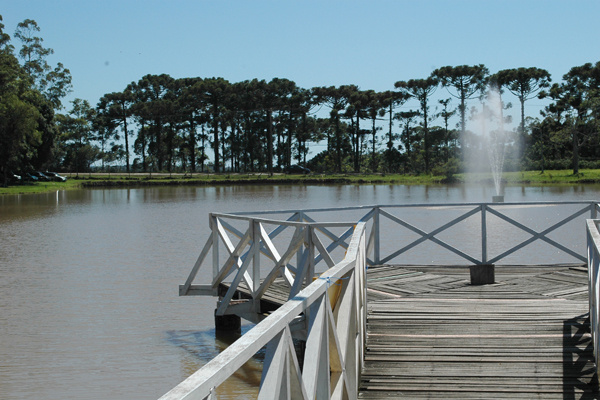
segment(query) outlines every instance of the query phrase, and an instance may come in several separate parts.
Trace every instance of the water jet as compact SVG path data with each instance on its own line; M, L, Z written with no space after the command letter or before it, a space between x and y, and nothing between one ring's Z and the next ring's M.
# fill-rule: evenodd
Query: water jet
M493 202L503 202L504 198L502 191L502 176L507 140L507 134L504 126L505 120L503 113L504 107L499 91L495 88L489 87L485 100L482 104L481 112L477 113L473 118L475 123L474 130L481 135L481 149L485 148L496 193L493 197ZM485 161L479 158L479 154L472 153L472 157L471 162L478 164L485 163Z

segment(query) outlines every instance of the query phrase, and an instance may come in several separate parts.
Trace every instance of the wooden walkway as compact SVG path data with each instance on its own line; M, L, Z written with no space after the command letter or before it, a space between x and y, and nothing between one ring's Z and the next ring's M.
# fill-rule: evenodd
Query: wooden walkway
M496 284L477 286L470 285L468 267L381 266L369 268L367 272L368 310L366 356L359 399L598 399L598 385L595 377L588 317L588 285L587 268L580 266L567 265L536 267L528 266L496 267ZM279 278L265 295L261 303L262 311L273 311L287 300L290 288ZM242 283L235 298L250 298L248 290ZM229 285L224 282L220 288L223 296Z
M368 272L369 309L366 359L359 399L405 398L413 399L598 399L588 321L587 272L585 268L568 266L530 267L496 267L496 285L470 286L468 267L400 267L383 266L370 268Z

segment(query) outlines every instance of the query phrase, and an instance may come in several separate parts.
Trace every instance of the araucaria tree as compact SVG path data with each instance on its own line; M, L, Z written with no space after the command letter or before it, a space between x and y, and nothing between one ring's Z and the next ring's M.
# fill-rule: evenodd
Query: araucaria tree
M128 128L128 121L132 114L132 108L134 104L135 97L132 91L132 86L130 85L122 92L109 93L103 96L100 100L98 108L105 111L106 118L121 125L121 127L125 141L125 151L126 171L130 173L129 154L129 136L132 134Z
M555 101L545 110L547 115L552 116L561 123L562 128L559 132L564 136L570 137L572 148L572 165L574 174L579 173L579 159L581 146L592 137L592 133L598 134L598 104L600 104L600 61L595 64L587 63L581 66L573 67L568 73L564 75L562 84L554 84L548 92L541 92L541 98L548 96Z
M337 88L333 86L329 87L325 87L315 88L313 92L318 102L328 105L331 109L330 113L330 117L333 121L334 125L334 135L332 144L328 143L328 151L335 153L335 167L337 172L342 173L342 163L344 144L346 137L340 123L340 115L349 103L353 92L358 89L353 85L343 85Z
M94 132L92 122L95 118L95 111L86 100L78 99L72 100L72 108L67 115L61 116L60 120L60 124L63 135L62 139L65 144L66 150L66 159L70 168L78 174L80 171L89 170L89 166L99 158L99 148L93 144L94 138Z
M436 90L439 84L439 79L433 75L425 79L412 79L406 82L404 81L399 81L394 84L396 88L405 93L418 100L421 108L421 116L424 118L422 124L424 137L425 157L425 172L429 174L430 168L430 142L428 125L429 113L429 103L430 97Z
M29 19L18 24L14 35L21 45L16 51L0 22L0 173L4 180L14 172L60 168L79 172L90 171L100 159L104 165L121 164L128 171L192 172L212 170L216 172L283 172L295 161L317 172L371 171L417 173L447 174L450 168L456 170L467 148L481 144L478 136L466 130L468 101L485 94L492 85L500 93L509 92L520 100L521 122L515 132L517 139L506 144L511 166L561 168L571 164L575 174L580 166L598 168L600 162L600 63L588 63L571 69L559 84L550 87L550 73L537 67L506 69L490 76L484 64L448 66L437 69L426 79L413 79L395 82L395 89L380 92L349 85L302 88L284 77L267 80L251 79L232 83L221 77L193 77L176 79L166 74L143 76L120 91L104 94L93 109L86 100L74 100L72 109L63 114L61 101L71 89L71 74L59 63L52 67L47 61L53 50L44 46L37 23ZM554 101L544 110L544 121L535 121L526 126L525 102L536 97L550 97ZM311 143L327 140L327 149L307 161ZM434 93L440 84L457 100L457 107ZM411 98L419 102L418 111L397 110ZM499 132L505 132L504 106L499 117ZM377 134L385 128L385 135Z
M501 70L494 75L494 79L498 85L505 88L519 99L521 107L521 120L519 128L520 144L524 148L525 134L525 102L530 99L537 97L542 90L550 86L551 77L548 71L536 67L526 68L519 68Z
M464 65L455 67L447 66L437 69L431 75L439 79L443 87L447 88L449 93L460 100L458 108L460 116L461 141L464 136L466 131L466 114L467 100L474 97L485 89L486 80L489 70L482 64L472 66Z
M387 170L391 172L394 161L394 140L399 136L393 133L393 129L394 109L403 105L410 97L406 92L396 92L391 90L380 93L382 105L387 110L389 121L389 130L387 135L386 148L386 158L385 156Z

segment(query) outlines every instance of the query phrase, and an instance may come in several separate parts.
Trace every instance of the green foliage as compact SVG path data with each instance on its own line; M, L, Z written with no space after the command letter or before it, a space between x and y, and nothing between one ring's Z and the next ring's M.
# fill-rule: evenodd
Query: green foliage
M55 108L60 109L62 106L60 100L70 92L72 87L70 71L59 62L54 69L47 63L46 58L54 53L53 49L44 47L42 38L34 35L41 30L35 20L27 19L18 24L15 34L15 37L21 41L22 46L19 52L19 56L23 61L23 68L34 84L37 90L39 90Z
M563 77L563 82L550 87L550 73L540 68L516 68L503 70L491 75L484 65L446 66L435 70L428 78L395 82L395 89L382 92L361 89L355 85L328 86L305 89L285 78L275 78L270 81L255 79L233 83L219 77L176 79L166 74L144 76L118 92L106 93L94 108L82 100L75 100L70 111L63 116L61 100L71 89L71 73L61 64L52 67L47 61L53 50L45 46L36 21L28 19L17 25L15 36L22 46L16 51L0 22L0 106L3 118L1 172L11 168L24 170L51 168L89 171L93 163L101 161L104 167L123 163L127 171L186 172L213 170L219 172L276 172L296 162L317 171L330 173L367 172L416 174L433 172L450 178L457 173L456 164L469 149L484 155L482 138L468 131L465 125L467 101L483 95L488 83L516 95L521 103L521 124L516 131L507 133L511 139L506 147L505 171L527 168L551 168L569 164L576 174L580 166L592 166L600 157L600 62L574 67ZM545 110L542 120L525 120L524 103L535 96L552 98L553 103ZM451 98L438 100L432 107L432 96L440 85L459 101L457 105L451 104ZM328 149L309 160L311 143L325 141ZM412 98L419 102L419 111L396 109ZM130 166L131 150L135 153L134 166ZM452 120L460 115L459 125Z
M446 66L435 70L432 75L439 79L441 84L448 89L452 88L454 91L447 90L452 96L458 98L460 101L458 108L461 120L461 132L466 132L466 101L485 90L486 80L489 73L488 69L483 64L472 66L465 65L454 67L450 66Z
M440 83L440 79L436 75L432 75L425 79L412 79L406 82L402 81L395 82L395 87L399 89L404 93L413 97L420 102L421 110L421 115L423 119L422 123L423 131L423 141L425 165L425 172L429 174L430 164L430 150L431 142L429 136L429 131L428 127L429 119L429 105L430 97L435 91Z
M96 145L92 143L94 139L94 132L92 122L95 118L96 112L86 100L76 99L72 103L73 106L69 113L60 117L60 123L62 134L62 141L65 147L66 153L64 164L65 167L78 173L84 171L88 171L93 163L102 157L100 150Z
M71 79L69 72L60 63L53 69L46 61L47 56L53 54L53 50L42 46L43 39L35 35L41 30L34 20L28 19L18 24L15 36L23 44L16 57L9 35L4 32L4 25L0 23L0 173L5 176L12 170L19 172L43 168L54 164L56 155L61 153L56 146L59 135L55 120L55 111L61 108L60 99L69 92Z
M437 176L444 176L446 182L450 182L454 180L455 175L459 173L461 168L461 164L459 159L453 157L447 162L443 164L435 166L433 170L433 174Z
M0 102L0 160L2 160L3 186L7 186L7 174L12 170L19 170L22 165L26 165L28 161L32 159L35 153L35 149L41 140L41 136L37 128L37 119L39 114L36 108L32 105L21 99L15 93L3 96Z

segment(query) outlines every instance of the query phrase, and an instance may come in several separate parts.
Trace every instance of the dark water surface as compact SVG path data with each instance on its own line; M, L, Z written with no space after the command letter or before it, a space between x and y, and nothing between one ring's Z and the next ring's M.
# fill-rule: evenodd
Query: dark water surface
M214 300L201 297L178 297L178 285L184 282L208 235L208 213L379 204L471 202L489 201L494 192L492 187L375 185L371 186L286 186L192 187L63 191L38 195L0 196L0 399L150 399L159 397L208 361L233 338L215 338L213 327ZM542 187L506 187L506 201L600 200L600 186L546 186ZM231 399L246 398L241 387L256 384L260 379L260 360L251 362L236 375L236 382L223 389ZM199 277L209 279L211 272L206 270ZM427 212L416 219L430 221Z

